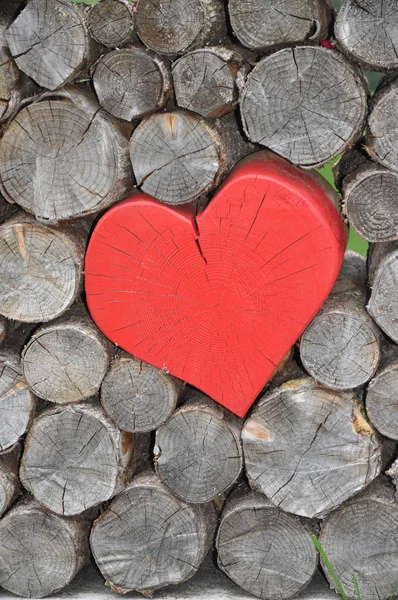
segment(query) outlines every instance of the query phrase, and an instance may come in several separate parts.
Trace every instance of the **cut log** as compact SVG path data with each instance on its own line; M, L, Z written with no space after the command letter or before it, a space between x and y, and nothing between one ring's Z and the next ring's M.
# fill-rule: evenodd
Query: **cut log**
M398 69L398 19L397 6L395 0L349 0L345 0L338 13L334 28L335 37L339 48L351 58L360 63L362 67L369 70L382 71Z
M67 227L49 227L36 222L32 217L21 211L0 226L0 314L10 319L33 323L49 321L64 313L82 291L84 251L88 235L88 227L82 223Z
M394 74L385 76L380 82L372 99L370 106L370 112L368 120L366 139L366 149L372 159L378 162L385 167L394 171L398 171L398 148L396 132L398 125L398 121L396 109L398 94L398 77Z
M199 391L189 390L186 396L186 401L157 432L154 452L156 472L166 486L177 496L186 502L197 503L209 502L233 486L242 471L242 453L240 437L243 421L217 404Z
M83 11L66 0L31 0L28 4L7 30L5 36L12 55L19 69L34 80L39 86L52 90L58 88L71 80L92 62L96 56L95 42L90 38L86 25Z
M319 539L332 566L339 578L349 600L353 600L358 598L355 588L354 574L358 583L361 600L388 600L394 596L398 577L398 505L394 500L394 490L385 478L379 478L361 494L332 513L322 525ZM332 588L338 590L328 568L322 562L324 573Z
M335 186L341 193L344 179L351 174L362 165L368 164L369 160L364 147L364 141L362 137L361 139L354 147L347 150L336 162L332 169Z
M152 115L144 119L132 134L130 146L130 155L137 184L142 191L168 204L183 204L198 198L218 185L222 176L226 174L240 158L252 151L252 147L244 141L238 130L236 119L233 114L210 122L185 110L177 110L172 112Z
M219 117L233 110L238 103L239 91L243 86L248 67L241 52L237 48L219 47L202 48L186 54L177 60L173 65L172 72L177 104L181 107L197 113L205 117Z
M91 8L88 19L88 25L91 36L101 45L111 48L118 48L133 41L134 39L134 24L133 3L128 0L101 0Z
M398 314L397 293L398 261L398 241L383 243L371 244L368 260L369 269L368 274L371 293L367 308L368 311L380 328L393 340L398 344Z
M174 497L153 473L144 473L135 479L110 505L108 509L94 523L91 534L91 549L97 565L110 587L115 591L123 594L136 589L146 597L151 597L154 590L185 581L194 575L212 546L216 524L216 513L213 505L189 505Z
M300 354L303 365L307 372L318 381L329 388L339 390L356 388L362 386L374 376L380 360L380 353L381 333L365 310L366 294L365 289L349 282L338 282L322 308L303 333L300 342Z
M40 503L54 512L63 515L76 515L111 498L123 489L132 476L135 438L131 433L120 432L97 406L88 404L81 404L55 408L44 412L34 422L26 439L24 453L21 462L20 479L25 488L32 493Z
M347 250L345 253L342 265L338 278L338 283L335 284L335 289L341 288L344 286L340 283L344 281L348 283L347 287L351 289L355 286L365 288L367 276L367 266L366 257L352 250Z
M173 414L183 390L183 382L124 352L120 352L114 359L101 387L101 402L105 411L121 430L133 432L148 432L156 429Z
M331 12L325 0L314 0L310 2L299 0L268 0L265 6L261 0L229 0L229 13L233 32L242 44L251 49L264 50L274 46L278 46L312 40L319 40L327 37L331 16Z
M380 472L382 464L382 442L365 418L362 405L352 393L332 392L307 377L290 381L264 395L255 407L252 414L246 421L242 431L242 438L245 467L251 486L263 493L276 505L286 511L312 518L321 518L370 483Z
M66 518L50 513L32 499L24 499L11 509L0 522L0 585L5 589L20 596L38 598L50 595L65 587L75 576L89 557L89 522L82 517Z
M17 444L8 451L0 453L0 517L9 509L20 493L20 484L18 474L19 466L19 462L21 451L19 444Z
M308 168L321 166L353 144L362 135L367 109L367 91L363 76L358 68L350 63L338 52L320 47L305 46L294 48L287 48L274 53L262 59L248 76L241 98L240 106L244 129L250 139L267 147L295 163Z
M383 349L383 357L376 375L369 383L366 393L366 409L368 417L374 427L383 435L392 439L398 440L398 349L396 345L390 344L384 344Z
M317 570L318 564L318 556L311 535L317 532L316 524L301 517L289 514L276 507L264 496L254 491L243 488L235 491L229 498L224 506L216 541L218 567L239 586L250 593L265 600L284 600L296 595L308 585Z
M129 121L140 118L165 106L172 94L171 76L167 62L148 51L133 47L113 51L102 56L96 65L93 77L93 83L99 102L104 109L112 115L122 120Z
M223 0L198 0L194 2L187 0L169 0L168 5L163 5L162 0L140 0L137 7L136 18L136 29L139 36L146 46L159 54L170 55L178 55L202 46L220 44L226 37L226 29L224 5Z
M121 198L132 185L131 165L129 160L127 135L109 115L100 109L93 93L82 89L66 88L54 94L48 93L41 100L22 109L6 129L0 144L2 159L0 166L0 183L3 194L9 202L15 202L39 219L50 222L74 218L97 212Z
M75 402L81 402L97 393L110 364L112 346L96 327L82 307L78 306L61 318L39 328L29 340L22 353L22 361L24 376L32 391L41 398L57 404L67 404Z

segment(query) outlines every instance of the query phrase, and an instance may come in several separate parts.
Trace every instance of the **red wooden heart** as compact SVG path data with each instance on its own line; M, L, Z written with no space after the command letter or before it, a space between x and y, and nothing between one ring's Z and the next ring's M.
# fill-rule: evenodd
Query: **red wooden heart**
M176 209L165 205L144 194L138 194L110 209L99 221L93 232L86 255L85 280L88 307L95 322L108 338L133 355L193 385L239 416L244 416L279 363L323 304L337 277L345 251L346 235L343 223L323 186L313 180L309 174L273 155L258 153L236 167L203 213L195 218L191 207Z

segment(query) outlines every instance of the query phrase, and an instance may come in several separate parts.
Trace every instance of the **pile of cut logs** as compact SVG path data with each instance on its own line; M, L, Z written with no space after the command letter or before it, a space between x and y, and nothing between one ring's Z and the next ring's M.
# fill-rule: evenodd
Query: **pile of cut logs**
M364 600L388 599L398 581L398 504L394 497L398 474L396 443L398 434L398 80L398 12L395 0L345 0L337 15L329 0L101 0L91 8L63 0L0 0L0 343L0 587L24 597L44 597L66 586L91 556L110 588L120 593L135 590L149 597L155 590L190 579L215 544L217 566L242 588L265 600L284 600L293 596L311 582L320 560L310 535L317 534L350 599L355 597L355 574ZM113 346L92 323L85 307L82 282L85 251L93 225L105 209L138 188L167 204L195 203L200 209L239 159L265 146L302 168L313 169L342 154L334 170L336 185L342 196L342 216L371 246L368 261L349 251L334 290L243 421L191 387ZM368 70L386 72L372 98L364 73ZM332 587L336 585L327 568L323 568Z

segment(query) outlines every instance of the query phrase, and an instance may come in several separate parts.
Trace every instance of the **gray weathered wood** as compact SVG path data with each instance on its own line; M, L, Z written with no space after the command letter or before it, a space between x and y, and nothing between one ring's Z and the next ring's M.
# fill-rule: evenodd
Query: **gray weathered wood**
M322 308L305 330L300 341L300 355L303 365L309 374L325 386L336 390L357 388L365 384L376 372L380 358L381 332L365 310L366 296L365 289L349 282L338 282L335 286Z
M9 509L20 493L20 485L18 473L19 467L19 462L21 451L20 445L18 443L7 451L0 453L0 517Z
M389 600L394 597L398 576L398 505L394 500L394 489L385 478L379 478L359 495L332 513L321 526L320 540L328 558L340 580L349 600L357 599L353 575L357 578L362 600ZM324 572L332 588L337 589L328 569L322 563Z
M202 393L195 390L188 390L185 402L156 433L155 451L155 465L157 473L165 485L178 497L188 502L197 503L209 502L230 488L240 475L242 468L242 453L240 435L243 421L224 409Z
M90 538L92 552L97 565L110 587L120 593L137 590L147 597L151 596L153 591L169 585L185 581L194 575L212 545L216 524L216 516L213 504L199 505L190 505L174 497L154 474L145 472L135 478L131 484L118 496L113 500L108 509L95 521Z
M161 54L173 56L207 45L215 45L224 41L226 37L226 28L224 4L222 0L198 0L194 3L187 0L169 0L165 6L161 0L140 0L137 7L135 24L137 33L146 46L152 50Z
M133 3L128 0L101 0L91 8L88 19L88 27L91 35L99 44L112 48L118 48L134 40L134 24Z
M332 169L335 185L341 194L344 179L361 166L368 163L368 155L364 147L365 142L363 138L361 138L354 147L350 148L337 160Z
M354 286L365 288L367 277L367 264L366 257L352 250L347 250L345 253L341 269L338 276L338 282L347 282L347 288L354 288ZM343 287L342 283L336 284L335 290Z
M246 470L251 486L265 494L274 504L287 511L311 518L322 517L362 489L380 473L382 452L381 441L365 417L362 405L353 394L328 390L311 379L305 378L290 381L264 395L260 400L245 423L242 432L243 451Z
M229 498L224 507L216 540L218 566L237 584L254 595L265 600L284 600L294 596L308 585L317 571L318 557L311 535L318 532L315 523L304 518L289 514L274 506L264 495L246 488L238 488Z
M24 96L24 81L22 76L15 63L11 57L7 46L5 40L0 30L0 122L5 121L15 109ZM0 19L1 21L1 12Z
M117 122L100 108L94 94L88 90L68 87L54 93L46 93L40 100L23 108L7 127L0 143L1 160L0 167L0 184L3 194L8 201L17 203L37 218L49 222L75 218L99 211L124 196L133 183L128 151L127 134Z
M398 94L398 78L395 73L391 75L386 75L380 82L370 104L370 110L368 120L366 138L366 149L372 159L378 162L385 167L394 171L398 171L398 145L397 141L398 115L396 109Z
M244 140L238 130L235 115L229 114L220 119L207 120L185 110L180 109L171 112L151 115L143 120L134 131L130 143L130 155L137 184L143 191L168 204L181 204L195 200L218 185L223 175L227 173L241 157L252 151L252 147Z
M105 411L121 430L135 432L148 432L156 429L170 417L176 407L183 390L183 382L140 360L124 352L120 352L114 359L101 387L101 403Z
M5 589L20 596L38 598L50 595L63 588L72 580L89 558L89 546L88 542L89 522L82 517L61 517L48 511L32 499L26 498L14 506L0 521L0 585Z
M369 313L381 329L393 340L398 344L398 315L397 292L398 262L398 241L375 244L371 244L368 259L368 274L371 293L367 307Z
M171 77L168 63L151 52L137 47L130 47L125 49L115 50L102 56L96 64L93 76L93 83L99 102L104 109L115 117L128 121L140 118L163 107L172 96L172 90Z
M338 13L334 29L335 36L339 48L351 58L359 62L365 68L370 70L383 71L398 69L398 17L396 0L345 0Z
M398 349L396 345L390 344L384 344L382 359L378 370L374 378L370 381L366 391L366 409L368 417L374 427L383 435L392 439L398 440Z
M36 418L26 438L24 453L21 462L20 479L25 488L32 493L39 502L54 512L63 515L76 515L111 498L123 489L132 476L135 441L134 434L122 432L116 428L99 407L93 404L74 404L63 407L57 407L46 411Z
M83 307L79 305L68 312L61 318L39 328L29 340L22 353L22 364L25 379L34 393L45 400L58 404L67 404L75 402L81 402L97 393L109 366L113 347L96 327Z
M339 154L354 143L362 135L367 109L367 89L362 75L359 69L338 52L319 47L309 46L282 49L262 59L248 76L245 88L242 93L240 106L244 129L250 139L267 147L295 163L308 168L320 166Z
M195 112L205 117L219 117L233 110L238 103L239 91L243 86L248 69L248 65L245 61L244 52L237 48L217 46L201 48L188 53L177 60L173 65L172 72L177 104L182 108Z
M300 0L269 0L265 3L260 0L229 0L229 13L234 34L244 46L254 49L264 50L274 46L278 46L312 40L318 40L327 37L328 27L330 22L331 12L325 0L304 1Z

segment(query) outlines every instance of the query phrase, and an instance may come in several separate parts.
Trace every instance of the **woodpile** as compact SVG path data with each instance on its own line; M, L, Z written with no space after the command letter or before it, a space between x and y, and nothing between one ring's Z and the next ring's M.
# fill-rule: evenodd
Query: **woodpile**
M333 589L337 585L311 539L317 535L350 600L356 598L355 574L363 600L389 600L398 580L398 146L398 13L394 0L344 0L338 13L329 0L137 0L100 0L91 7L65 0L2 0L0 8L0 588L25 597L48 597L67 586L87 561L94 560L106 584L116 593L139 592L145 597L191 578L213 550L214 565L245 591L265 600L286 600L303 591L321 568ZM338 278L319 312L302 325L300 338L274 371L248 414L242 419L170 372L166 363L159 369L111 343L91 320L84 288L85 258L93 230L107 210L139 189L197 228L189 241L206 274L213 256L203 251L197 217L236 164L258 160L249 156L265 148L295 165L297 179L314 169L340 156L332 171L341 199L323 179L321 185L342 221L370 243L368 259L347 251ZM152 243L139 276L157 298L157 311L176 311L168 299L175 287L152 281L153 265L169 256ZM130 273L134 255L109 245L118 275L108 282L126 295L122 273ZM228 297L221 274L217 310L234 311L248 299L241 292L238 305ZM278 269L291 259L279 253L267 263L278 296ZM369 69L384 73L372 97L364 71ZM255 232L248 242L257 248L281 232ZM250 236L258 214L253 214L248 233L236 222L227 236ZM179 246L170 238L177 258L171 273L193 269L178 256ZM136 249L142 243L123 221L118 226ZM207 351L199 330L206 317L198 310L198 353ZM141 214L148 240L160 232ZM219 340L227 370L228 350L220 327ZM232 269L246 257L221 257ZM156 323L162 348L166 341L161 318ZM145 301L133 315L138 322L148 309ZM242 290L255 284L257 271L242 283ZM224 222L221 213L213 234L216 242ZM297 270L290 289L293 296L302 271ZM248 326L251 338L262 348L258 332ZM241 206L251 200L246 196L232 199ZM186 305L197 301L179 290ZM271 335L280 334L277 313ZM254 268L245 262L242 274Z

